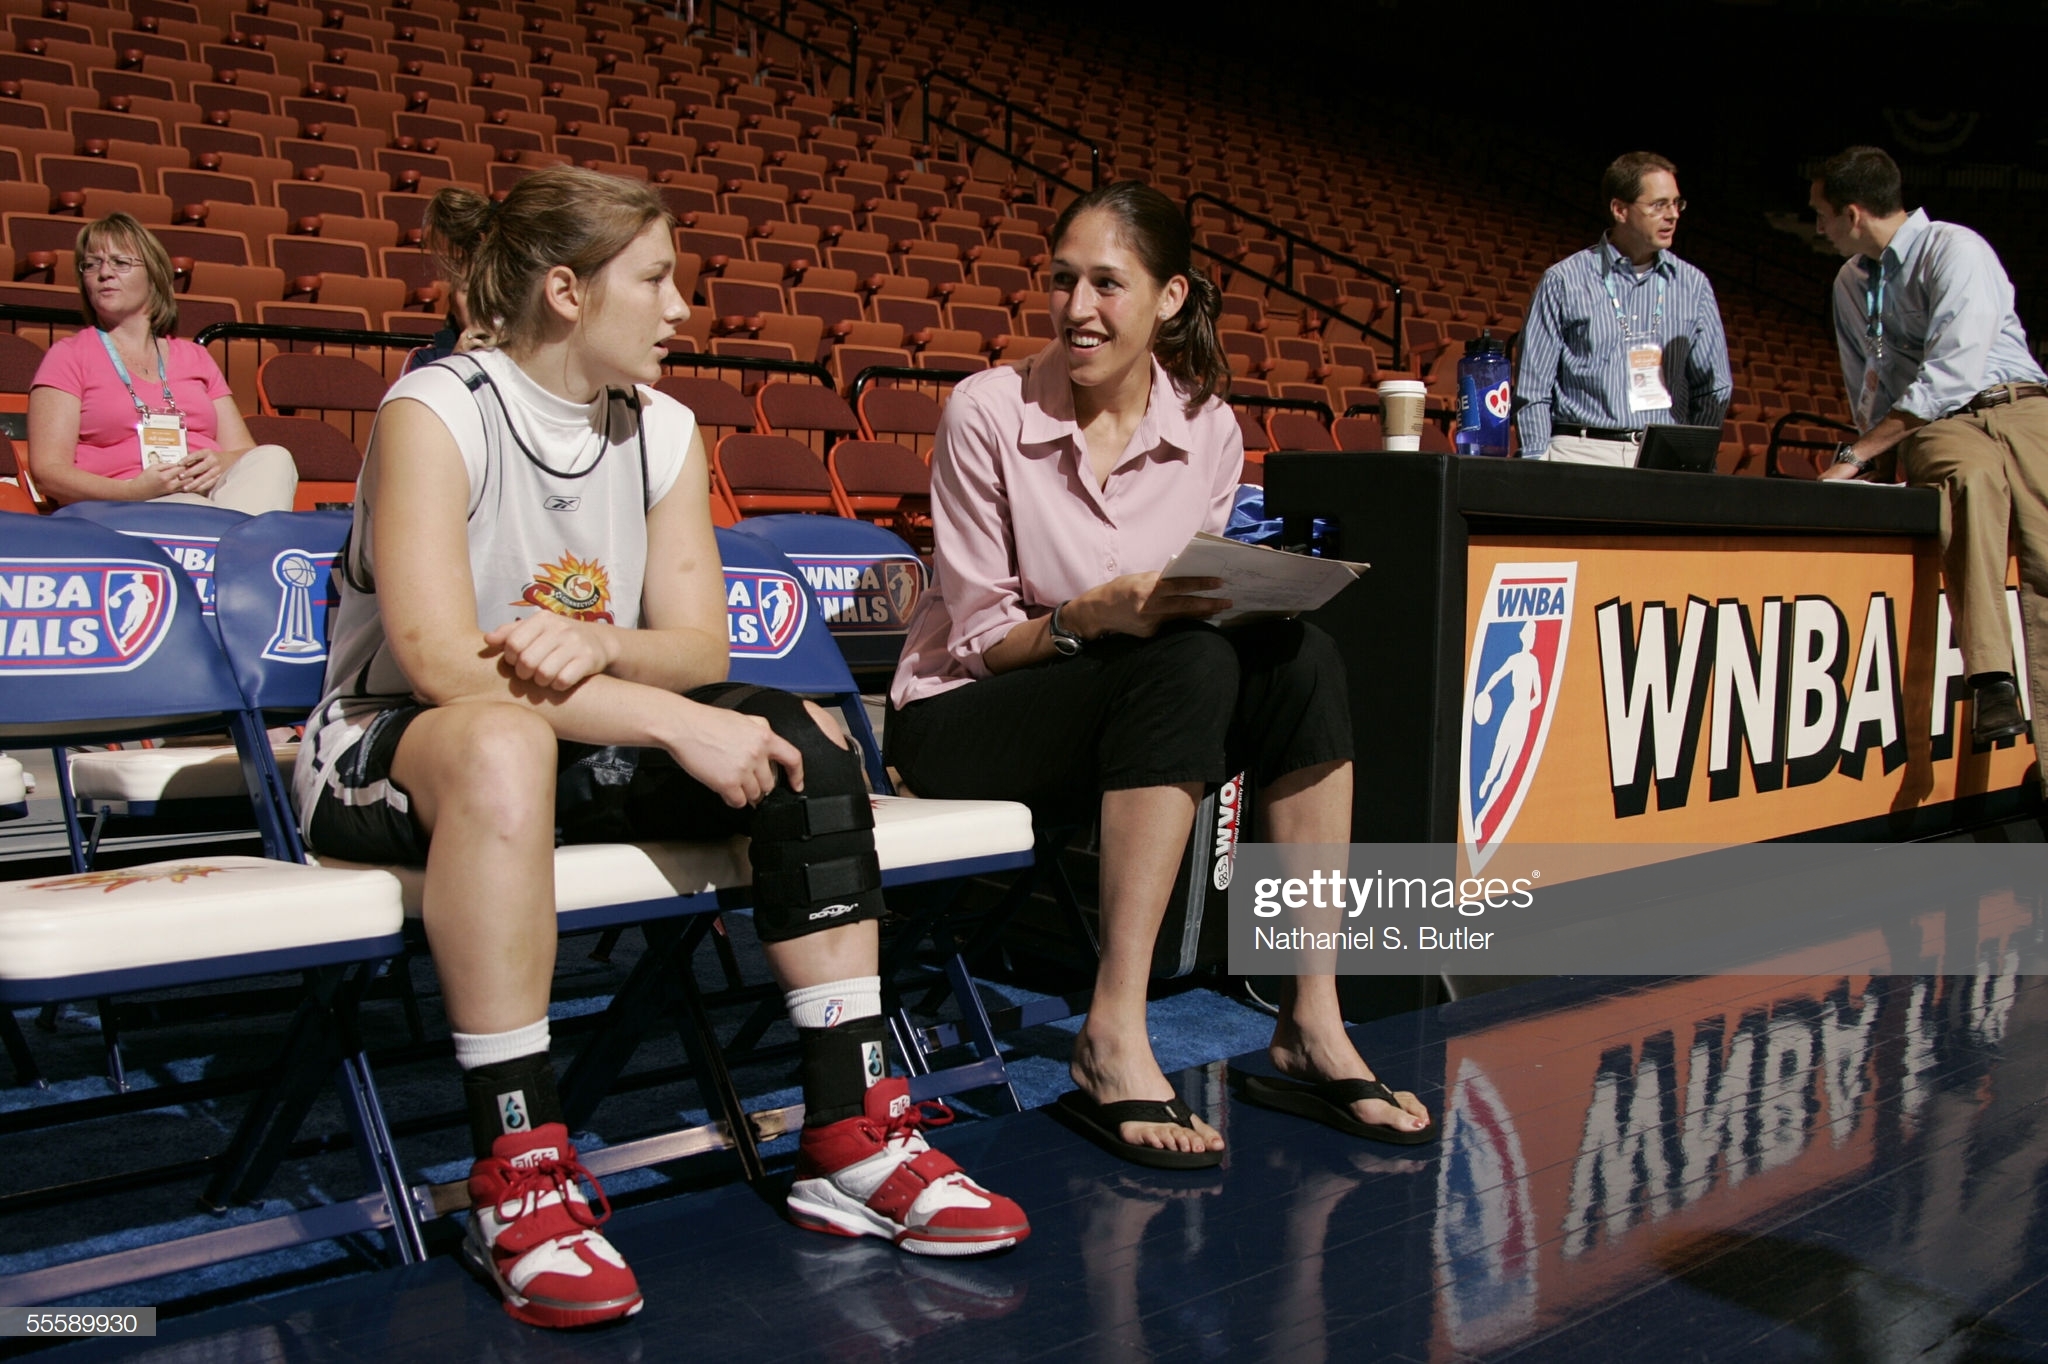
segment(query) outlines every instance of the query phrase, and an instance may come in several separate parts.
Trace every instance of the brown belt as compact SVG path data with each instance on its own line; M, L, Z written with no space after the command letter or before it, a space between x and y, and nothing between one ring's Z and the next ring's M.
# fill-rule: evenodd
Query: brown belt
M1965 411L1975 412L2029 398L2048 397L2048 386L2035 383L2010 383L1996 386L1979 393L1963 407Z

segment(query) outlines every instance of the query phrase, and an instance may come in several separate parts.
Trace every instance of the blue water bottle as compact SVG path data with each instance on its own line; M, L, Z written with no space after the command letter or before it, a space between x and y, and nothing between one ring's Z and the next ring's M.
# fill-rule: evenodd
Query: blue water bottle
M1511 402L1510 368L1504 345L1487 331L1467 342L1458 367L1458 428L1454 441L1459 454L1504 457L1509 453L1509 417Z

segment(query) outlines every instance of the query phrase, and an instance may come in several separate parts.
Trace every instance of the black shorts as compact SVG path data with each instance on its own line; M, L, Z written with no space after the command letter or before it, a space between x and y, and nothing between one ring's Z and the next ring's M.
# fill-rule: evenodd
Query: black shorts
M555 796L555 844L718 840L737 835L752 836L757 927L763 940L776 941L881 916L883 902L860 758L827 739L792 695L744 684L720 683L692 690L688 699L762 716L804 754L805 793L796 796L783 781L758 805L736 810L686 772L662 749L559 743ZM363 734L336 759L321 786L306 826L309 845L319 854L343 860L386 865L424 866L429 838L412 813L410 797L389 775L399 741L425 707L409 703L380 712L363 725Z
M1349 700L1343 665L1327 633L1291 619L1223 630L1200 624L1169 626L1149 640L1117 635L1090 643L1081 654L975 681L891 712L886 729L887 756L916 794L936 798L1019 800L1045 812L1082 812L1104 791L1183 783L1217 786L1239 770L1247 773L1255 790L1294 770L1354 757Z

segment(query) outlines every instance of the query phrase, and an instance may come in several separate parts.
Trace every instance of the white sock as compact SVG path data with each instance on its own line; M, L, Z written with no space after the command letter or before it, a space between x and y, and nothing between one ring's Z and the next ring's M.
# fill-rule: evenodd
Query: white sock
M879 1016L881 1012L880 975L868 975L798 989L787 993L785 999L790 1019L796 1027L815 1029L829 1028L854 1020Z
M548 1052L550 1045L549 1020L545 1015L534 1023L509 1031L491 1034L477 1034L453 1033L456 1060L464 1072L480 1066L500 1063L531 1055Z

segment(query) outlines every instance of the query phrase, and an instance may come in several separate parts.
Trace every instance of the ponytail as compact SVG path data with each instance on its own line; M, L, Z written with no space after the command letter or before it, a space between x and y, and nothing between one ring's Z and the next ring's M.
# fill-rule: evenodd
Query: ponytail
M1222 300L1217 283L1192 264L1192 230L1179 209L1162 193L1138 181L1119 181L1099 187L1077 198L1061 213L1050 238L1055 252L1074 221L1087 212L1101 210L1114 216L1123 242L1135 253L1157 285L1164 287L1176 274L1186 279L1189 291L1180 309L1160 326L1154 338L1153 355L1172 378L1190 417L1225 389L1231 372L1217 332Z
M426 213L426 239L453 286L465 290L469 327L486 346L523 346L538 339L544 321L539 294L548 271L562 265L582 280L592 278L652 222L668 220L664 206L647 185L570 166L544 168L518 181L499 203L472 190L450 187L437 192Z
M1191 416L1227 386L1231 371L1217 331L1223 297L1217 285L1204 270L1189 268L1184 275L1190 291L1177 313L1161 325L1154 342L1153 353L1184 395L1186 413Z

